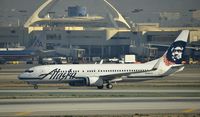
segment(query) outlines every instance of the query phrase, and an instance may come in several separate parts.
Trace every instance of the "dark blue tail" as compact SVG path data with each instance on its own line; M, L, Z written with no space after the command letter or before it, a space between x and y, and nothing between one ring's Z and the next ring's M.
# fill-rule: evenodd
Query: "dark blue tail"
M186 46L189 33L189 31L187 30L183 30L185 31L182 31L178 37L176 39L171 45L168 49L164 55L164 57L166 57L164 61L167 64L181 64L183 59L185 48Z

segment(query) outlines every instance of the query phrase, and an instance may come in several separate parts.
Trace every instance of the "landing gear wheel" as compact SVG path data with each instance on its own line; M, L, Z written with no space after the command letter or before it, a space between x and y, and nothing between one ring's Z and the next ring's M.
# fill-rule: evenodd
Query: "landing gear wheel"
M110 84L108 84L105 86L109 89L112 89L113 87L113 85L109 83Z
M103 89L104 86L103 85L101 86L97 86L98 89Z
M34 89L38 89L38 85L36 85L38 84L34 85Z

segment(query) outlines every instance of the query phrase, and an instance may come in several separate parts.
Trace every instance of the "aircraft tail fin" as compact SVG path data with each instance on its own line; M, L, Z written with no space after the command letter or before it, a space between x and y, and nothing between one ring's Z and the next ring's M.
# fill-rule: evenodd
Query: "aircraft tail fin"
M170 66L168 65L178 64L182 64L184 53L188 38L189 32L189 30L183 30L176 39L170 46L163 56L165 65Z

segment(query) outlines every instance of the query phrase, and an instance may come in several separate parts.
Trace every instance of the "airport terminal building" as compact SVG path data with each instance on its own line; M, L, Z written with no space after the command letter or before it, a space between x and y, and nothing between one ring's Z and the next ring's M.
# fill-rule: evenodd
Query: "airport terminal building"
M37 9L24 25L24 28L18 27L2 27L0 34L0 44L1 48L5 48L9 45L20 45L24 46L28 49L35 50L54 50L63 56L72 57L88 57L111 58L115 57L119 58L123 55L130 54L134 54L139 57L147 57L154 58L159 57L168 48L154 45L169 45L177 37L181 30L185 29L190 30L189 45L198 49L187 50L188 57L200 56L199 48L200 48L200 27L160 27L159 23L139 23L135 24L126 22L126 21L122 16L113 6L108 3L108 6L112 8L117 15L115 17L109 14L108 16L92 16L87 13L87 7L81 6L71 6L67 8L68 13L66 17L59 18L55 18L50 11L45 17L39 17L39 13L52 1L48 0ZM78 53L80 52L82 56L75 56L74 53Z
M41 41L42 43L42 49L47 50L45 49L50 50L58 48L56 47L74 48L79 49L83 49L85 50L85 54L86 56L95 57L103 57L101 58L108 57L119 57L119 55L128 54L129 54L129 48L132 37L133 39L132 34L129 30L125 29L119 29L109 28L101 29L93 28L95 29L77 30L53 30L33 31L30 35L30 37L34 40L31 42L33 42L37 39ZM31 45L34 43L29 43Z

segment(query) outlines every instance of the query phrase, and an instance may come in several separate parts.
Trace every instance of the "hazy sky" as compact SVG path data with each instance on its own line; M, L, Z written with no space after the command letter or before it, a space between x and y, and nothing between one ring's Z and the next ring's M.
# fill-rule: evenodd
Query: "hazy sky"
M160 12L176 12L180 13L183 17L191 14L188 10L195 9L200 10L200 0L107 0L111 3L125 16L130 17L130 19L136 22L146 22L148 21L153 22L159 19ZM45 0L0 0L0 23L8 21L16 21L16 19L22 19L22 15L26 14L26 18L32 14L36 8L42 4ZM60 0L55 4L56 5L49 10L50 11L54 11L59 15L63 15L65 14L65 10L68 6L75 5L79 5L86 6L89 13L93 15L97 15L104 12L106 13L107 11L105 5L102 0ZM138 13L131 13L135 9L143 9L143 11ZM28 12L26 13L22 13L18 12L21 10L25 10ZM186 19L182 18L182 20L190 20L186 18L184 18Z

